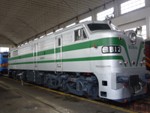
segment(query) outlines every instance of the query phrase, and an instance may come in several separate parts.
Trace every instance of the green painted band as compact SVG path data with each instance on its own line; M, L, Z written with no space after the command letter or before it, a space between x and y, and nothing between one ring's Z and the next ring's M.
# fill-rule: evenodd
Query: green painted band
M121 56L99 56L97 57L91 57L77 58L67 59L53 60L46 60L34 62L25 62L11 63L8 65L15 65L22 64L26 64L41 63L48 63L63 62L72 62L87 61L102 60L120 60L124 61L124 58Z
M136 66L138 66L138 63L140 58L141 52L144 47L144 43L142 41L140 44L139 52L138 50L138 55L136 63Z
M109 45L107 44L112 45L117 44L117 45L121 44L119 42L119 38L103 38L105 39L100 39L89 41L84 42L70 45L66 46L63 46L62 48L62 52L64 52L76 50L89 48L93 46L93 45L100 46L105 45ZM50 49L42 51L37 52L37 57L38 56L50 54L56 53L54 52L59 53L60 51L60 47L55 49ZM20 59L29 57L33 57L35 54L36 56L36 54L30 53L28 54L22 55L10 58L8 59L11 60Z
M94 46L100 46L115 45L122 45L125 49L128 59L130 66L131 64L131 60L130 62L129 54L127 48L127 46L124 40L125 39L120 39L117 37L113 37L109 38L103 38L95 40L83 42L70 45L66 46L63 46L62 48L62 52L65 52L70 51L83 49L90 48ZM25 58L33 57L37 55L37 56L46 55L50 54L59 53L61 48L59 47L60 48L46 50L38 52L35 54L31 53L23 55L22 55L15 57L9 58L9 60L13 60Z

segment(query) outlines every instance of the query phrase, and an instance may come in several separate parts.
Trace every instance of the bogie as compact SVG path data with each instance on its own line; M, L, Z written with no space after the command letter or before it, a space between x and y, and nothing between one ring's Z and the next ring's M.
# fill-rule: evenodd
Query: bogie
M36 71L30 70L26 71L20 70L10 70L9 76L12 77L12 75L14 79L21 80L39 85L40 85L53 89L55 89L66 92L81 96L85 96L90 97L96 99L98 98L98 82L96 77L92 74L88 74L88 77L87 74L79 73L72 73L71 72L72 76L69 76L70 73L56 73L48 72Z

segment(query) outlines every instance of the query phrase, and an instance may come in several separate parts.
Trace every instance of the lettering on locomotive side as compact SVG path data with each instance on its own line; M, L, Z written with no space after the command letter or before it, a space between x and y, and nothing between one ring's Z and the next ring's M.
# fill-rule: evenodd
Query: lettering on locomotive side
M45 59L45 57L40 57L40 59Z
M102 49L102 53L105 53L103 54L108 53L121 53L121 47L119 46L103 46Z
M111 67L111 65L96 65L97 68L102 68Z

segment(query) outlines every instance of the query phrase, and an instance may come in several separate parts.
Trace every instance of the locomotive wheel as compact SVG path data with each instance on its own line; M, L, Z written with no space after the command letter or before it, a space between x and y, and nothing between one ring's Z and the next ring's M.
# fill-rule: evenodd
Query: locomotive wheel
M54 75L50 77L48 81L48 87L54 89L58 89L59 85L59 81L57 80L57 76L54 76Z

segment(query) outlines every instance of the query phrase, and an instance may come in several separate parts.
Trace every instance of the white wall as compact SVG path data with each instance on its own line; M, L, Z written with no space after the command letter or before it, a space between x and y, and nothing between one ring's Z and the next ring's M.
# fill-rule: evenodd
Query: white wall
M78 16L79 20L80 20L89 16L92 16L93 22L94 20L95 22L97 13L109 8L114 7L114 13L115 17L116 18L112 19L112 23L116 25L122 30L123 30L136 27L146 25L147 31L147 38L150 39L150 0L145 0L145 2L146 6L144 7L130 12L122 15L119 13L121 12L120 9L120 4L128 0L115 0L111 2L110 2L106 4L105 5L105 9L104 6L100 6L99 8L94 9L90 12L79 17Z
M59 26L57 26L54 28L55 30L61 28L63 28L72 23L79 23L79 21L87 17L92 16L92 20L95 21L97 20L97 13L98 13L105 10L110 8L113 7L114 7L114 18L112 19L112 23L116 25L122 30L133 28L140 26L146 25L147 35L147 39L150 39L150 0L145 0L145 2L146 6L142 8L132 11L128 13L122 14L121 16L120 5L122 3L127 1L129 0L110 0L110 2L108 2L100 6L93 9L91 9L85 13L81 14L79 15L81 16L78 16L72 19L65 22ZM50 32L52 31L46 31L46 33Z
M147 31L147 38L150 39L150 0L145 0L145 2L146 6L142 8L132 11L128 13L126 13L122 15L119 13L121 12L120 9L120 4L128 0L113 0L111 1L110 2L106 4L91 10L91 11L78 17L78 20L74 20L74 22L78 23L78 21L87 17L92 16L92 20L94 21L98 19L96 17L97 13L98 13L105 10L106 9L113 7L114 7L114 14L115 16L113 20L112 18L112 23L116 25L122 30L123 30L136 27L146 25ZM64 23L64 26L68 25L66 24L68 23ZM72 19L71 22L73 23Z

